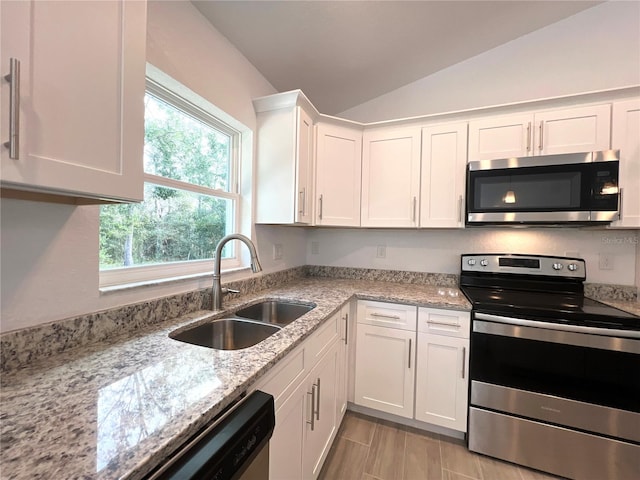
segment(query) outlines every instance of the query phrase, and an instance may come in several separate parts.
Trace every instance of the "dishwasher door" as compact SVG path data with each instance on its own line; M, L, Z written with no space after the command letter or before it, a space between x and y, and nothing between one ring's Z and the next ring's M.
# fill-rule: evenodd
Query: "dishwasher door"
M275 423L275 415L274 400L272 396L260 391L255 391L243 399L179 449L163 464L148 476L147 480L200 480L204 479L227 480L269 480L269 455L268 442L272 435Z

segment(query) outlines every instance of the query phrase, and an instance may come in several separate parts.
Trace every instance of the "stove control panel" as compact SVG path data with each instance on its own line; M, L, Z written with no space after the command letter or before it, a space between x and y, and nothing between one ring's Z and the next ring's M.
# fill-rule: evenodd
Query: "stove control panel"
M520 274L550 276L582 279L586 279L586 265L583 259L564 257L558 257L538 255L506 254L462 254L461 259L461 272L513 273Z

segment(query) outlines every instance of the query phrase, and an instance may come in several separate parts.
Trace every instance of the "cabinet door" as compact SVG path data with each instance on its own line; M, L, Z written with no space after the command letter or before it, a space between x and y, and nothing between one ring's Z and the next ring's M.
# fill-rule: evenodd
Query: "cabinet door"
M1 147L1 177L2 187L99 199L138 201L143 200L143 166L146 2L119 1L105 2L58 2L25 1L21 2L1 2L1 75L8 74L10 58L16 58L21 64L20 99L19 158L10 158L7 148ZM2 144L8 140L9 104L9 82L2 81Z
M312 222L313 216L312 212L313 202L313 123L311 118L301 107L296 107L297 113L296 164L296 191L297 193L295 201L295 222L307 224Z
M276 422L274 431L269 444L270 461L269 466L269 478L275 480L303 479L303 452L305 428L305 423L308 417L305 413L307 392L304 383L286 399L276 412Z
M341 308L340 313L341 336L338 347L338 359L337 388L336 416L337 420L337 425L339 426L346 411L348 398L348 362L349 344L350 340L349 335L349 324L350 304L348 303Z
M420 227L464 227L463 208L467 152L467 123L429 127L422 130L422 142Z
M532 136L533 114L521 114L493 117L471 121L469 125L469 136L468 161L486 160L533 155Z
M364 406L408 418L413 418L413 413L415 358L415 344L416 332L375 326L359 323L357 328L355 395L355 403Z
M320 123L317 128L316 183L316 224L328 226L360 226L361 174L362 144L362 131Z
M572 153L605 150L610 148L611 107L609 104L581 107L569 109L537 113L535 115L535 151L537 155Z
M620 166L619 179L621 191L622 202L620 211L621 219L611 224L612 227L621 227L640 228L640 99L627 101L614 103L613 110L612 148L620 150Z
M419 197L421 132L418 127L393 130L381 130L373 132L365 132L363 136L362 195L362 207L361 226L366 227L416 227L418 223L418 195Z
M467 414L468 370L468 339L422 333L418 333L416 388L416 408L415 419L460 431L466 432Z
M303 474L303 479L313 479L317 478L331 446L337 430L336 415L337 398L336 394L339 343L335 343L328 353L316 366L310 374L306 383L308 391L306 398L307 405L305 412L308 417L305 423Z

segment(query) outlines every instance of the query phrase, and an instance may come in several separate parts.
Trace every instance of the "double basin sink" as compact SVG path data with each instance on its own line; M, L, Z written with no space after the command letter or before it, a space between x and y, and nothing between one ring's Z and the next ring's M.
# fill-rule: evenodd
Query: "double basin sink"
M248 306L238 310L231 316L218 319L186 329L179 329L169 334L170 338L184 342L220 350L237 350L250 347L264 340L315 307L288 301L270 300Z

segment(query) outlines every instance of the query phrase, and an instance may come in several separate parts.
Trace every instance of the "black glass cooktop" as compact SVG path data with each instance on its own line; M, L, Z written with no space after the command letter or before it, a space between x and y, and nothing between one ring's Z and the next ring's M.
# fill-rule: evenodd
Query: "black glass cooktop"
M482 287L462 286L461 289L472 304L474 311L500 315L507 315L519 318L597 327L602 328L640 330L640 317L631 314L578 294L525 291Z

